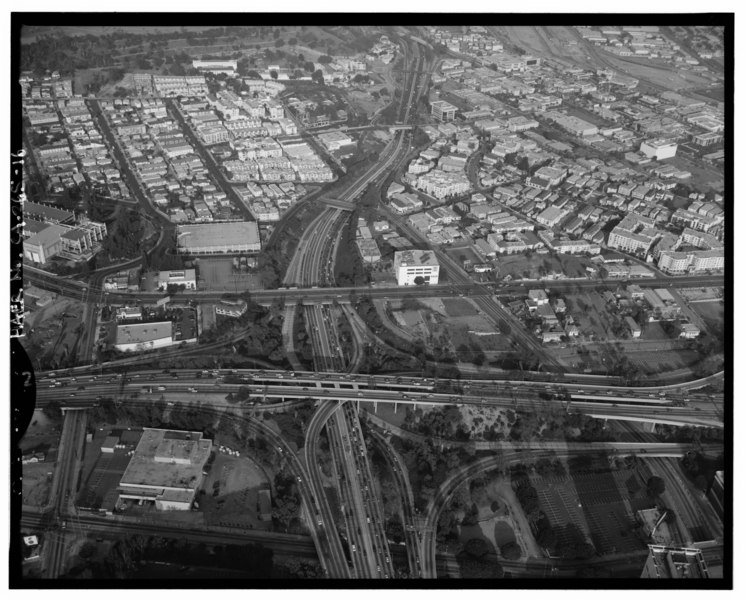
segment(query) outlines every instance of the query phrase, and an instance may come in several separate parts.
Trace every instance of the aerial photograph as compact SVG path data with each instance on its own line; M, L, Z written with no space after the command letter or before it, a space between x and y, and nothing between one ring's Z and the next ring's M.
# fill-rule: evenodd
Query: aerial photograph
M552 588L727 589L732 587L732 280L725 268L734 235L732 142L734 14L578 18L544 15L518 21L496 15L328 15L166 15L11 13L13 182L11 368L21 381L12 396L11 474L9 585L16 588L177 587L290 588Z

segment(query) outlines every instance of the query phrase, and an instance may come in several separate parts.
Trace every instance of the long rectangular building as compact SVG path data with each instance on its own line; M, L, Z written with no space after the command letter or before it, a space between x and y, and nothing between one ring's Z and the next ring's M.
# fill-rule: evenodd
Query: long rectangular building
M245 253L258 253L261 249L261 245L259 231L256 222L229 222L225 223L214 223L181 225L177 226L177 242L178 252L182 254L222 254Z

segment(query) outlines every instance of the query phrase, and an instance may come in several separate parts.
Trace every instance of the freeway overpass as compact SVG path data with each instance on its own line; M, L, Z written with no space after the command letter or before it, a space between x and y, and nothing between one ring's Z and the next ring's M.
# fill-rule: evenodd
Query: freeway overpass
M306 399L367 402L377 404L445 406L450 405L472 405L531 410L553 406L599 418L635 421L659 424L723 427L723 402L710 396L671 392L663 396L639 392L632 387L624 392L608 387L614 395L604 401L599 393L597 399L570 400L562 399L567 387L577 389L575 384L555 386L523 381L497 382L490 386L481 381L476 389L457 381L447 382L452 391L440 391L442 383L418 379L343 375L335 374L325 377L301 374L286 378L282 373L260 374L243 378L236 372L212 379L197 377L193 370L135 377L113 376L99 380L97 376L43 378L39 380L37 396L40 401L61 400L68 406L89 405L99 397L116 397L125 401L171 395L223 403L228 391L236 392L242 385L248 388L255 402L281 402ZM228 376L236 377L235 383L225 382ZM555 395L545 396L547 391Z

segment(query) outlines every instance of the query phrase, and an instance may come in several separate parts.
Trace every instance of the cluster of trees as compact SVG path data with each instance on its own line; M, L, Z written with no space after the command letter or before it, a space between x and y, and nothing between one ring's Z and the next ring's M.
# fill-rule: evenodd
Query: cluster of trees
M420 408L412 409L407 407L406 417L401 426L405 428L428 437L441 438L449 440L467 441L471 438L459 408L455 406L446 406L442 408L438 407L425 412Z
M551 552L555 552L558 538L548 518L540 508L537 492L523 467L517 466L511 473L511 484L527 518L531 522L535 538L537 543Z
M255 303L245 294L241 297L249 303L246 312L238 318L219 318L212 328L202 333L200 342L207 343L231 336L245 329L245 336L234 344L235 351L238 355L248 357L254 356L263 358L272 362L284 365L286 361L282 342L281 319L281 305L274 305L269 309Z
M392 437L391 442L402 458L408 471L415 498L415 503L418 508L424 509L439 487L453 470L472 463L475 459L475 450L471 447L465 447L442 449L436 447L432 440L421 442L409 440L403 440L397 437Z
M136 576L140 563L148 561L173 563L186 566L226 568L242 572L248 577L261 578L271 577L274 562L273 551L260 544L227 545L216 545L209 548L203 543L193 544L184 539L177 539L154 536L133 535L119 540L114 543L106 557L101 562L90 562L68 575L74 578L118 579ZM81 558L88 560L94 556L95 548L83 546L80 553Z
M275 564L275 568L280 568L286 571L281 578L314 579L322 579L326 577L320 564L296 559L286 559L283 563Z
M335 263L334 276L336 281L339 286L363 286L369 284L369 275L366 270L362 261L356 242L356 226L359 212L355 211L345 225L340 244L340 250L337 254Z
M290 445L295 444L297 448L303 447L305 438L305 430L312 417L314 410L313 401L307 401L300 405L291 412L281 412L274 413L271 417L282 432L284 438Z
M113 225L104 239L102 246L103 250L111 260L122 258L133 258L141 254L144 230L144 227L140 213L136 210L128 210L125 214L118 217L113 223Z
M700 490L707 491L716 474L716 471L724 469L724 465L723 456L721 455L714 459L709 458L700 453L689 453L681 459L681 464L685 473L695 484Z
M294 338L296 354L303 364L306 369L313 370L313 349L312 342L307 330L305 322L304 311L300 306L297 312L294 324Z
M279 471L275 476L274 483L275 493L272 512L272 519L275 526L287 532L299 532L301 529L300 519L301 499L296 487L294 478L283 471Z

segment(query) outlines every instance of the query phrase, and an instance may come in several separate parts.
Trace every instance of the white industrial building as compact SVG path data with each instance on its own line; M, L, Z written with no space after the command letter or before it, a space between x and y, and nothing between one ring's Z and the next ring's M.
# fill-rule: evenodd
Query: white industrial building
M649 158L652 158L656 160L661 160L674 157L676 154L678 144L664 140L651 140L640 143L640 152Z
M261 246L258 226L256 222L244 222L211 223L182 225L177 226L177 240L178 252L182 254L222 254L255 253L260 252Z
M174 344L172 326L172 322L168 321L163 322L135 323L117 326L115 348L120 351L125 352L131 352L155 349L169 346Z
M184 269L186 270L172 271L162 271L158 272L158 290L160 291L167 290L169 285L173 285L178 286L183 285L185 289L192 290L196 290L196 273L195 269Z
M416 285L416 278L421 277L426 284L436 285L439 281L439 263L433 251L413 250L395 252L394 259L394 271L396 274L398 285Z

